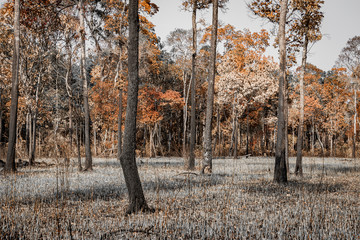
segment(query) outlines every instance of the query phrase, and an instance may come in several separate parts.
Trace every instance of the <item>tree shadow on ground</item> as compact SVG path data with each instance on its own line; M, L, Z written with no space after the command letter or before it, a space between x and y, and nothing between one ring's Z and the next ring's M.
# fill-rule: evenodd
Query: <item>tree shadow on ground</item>
M259 181L247 184L241 187L247 192L259 194L260 192L267 195L288 194L295 194L301 192L320 193L318 194L325 193L330 193L339 192L347 186L343 183L334 183L320 182L314 183L297 180L291 180L286 184L278 184L271 181L266 181L262 180L264 181Z
M341 174L356 173L360 172L360 167L356 166L345 166L335 165L331 165L323 164L325 165L320 164L312 165L311 164L306 166L308 168L312 171L314 171L322 173L322 171L325 175L332 174Z
M59 190L53 193L49 193L45 195L31 195L22 197L18 199L11 199L12 202L16 202L21 205L32 205L38 203L52 204L64 200L85 202L97 200L104 201L120 200L126 198L127 198L127 190L125 184L114 185L100 184L102 185L92 186L89 188L79 188L75 189L69 188L68 189L64 186L59 186ZM214 177L192 176L188 178L186 177L176 176L172 178L161 179L158 181L146 181L142 182L144 192L169 191L174 191L184 189L202 187L207 187L222 184L223 180L219 177ZM4 199L0 199L1 203L6 201Z

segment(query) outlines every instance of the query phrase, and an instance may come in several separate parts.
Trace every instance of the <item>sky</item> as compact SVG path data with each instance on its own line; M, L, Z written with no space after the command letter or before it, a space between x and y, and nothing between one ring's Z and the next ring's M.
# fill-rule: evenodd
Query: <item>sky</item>
M360 0L326 0L323 7L324 17L322 27L323 39L312 46L308 57L308 61L323 70L330 70L334 65L341 50L349 39L360 34L360 16L359 12L360 6ZM165 41L170 32L177 28L191 29L191 13L183 11L180 7L182 0L152 0L159 8L159 12L150 19L155 25L155 31L160 38ZM219 11L219 20L225 24L230 24L234 26L239 30L248 29L253 32L261 30L263 28L271 31L272 25L264 21L253 16L246 7L246 3L251 0L229 0L226 12ZM210 25L211 21L211 9L199 11L198 18L204 18ZM273 56L276 61L278 57L277 50L270 46L266 54ZM0 0L1 5L7 0Z
M326 0L323 7L324 17L322 27L323 39L312 46L308 56L308 62L313 64L323 70L330 70L334 65L340 52L350 38L360 34L360 16L359 12L360 6L360 0ZM181 0L152 0L159 6L159 11L151 20L156 26L155 31L161 38L164 42L169 33L176 28L191 29L191 13L180 10ZM246 3L250 0L229 0L226 12L219 12L219 20L226 24L230 24L234 26L239 30L248 29L253 32L261 30L263 28L270 31L273 25L253 16L247 8ZM198 18L202 17L206 19L208 23L211 23L211 9L209 10L204 10L198 14ZM266 54L273 56L277 62L278 57L278 52L275 48L270 47Z

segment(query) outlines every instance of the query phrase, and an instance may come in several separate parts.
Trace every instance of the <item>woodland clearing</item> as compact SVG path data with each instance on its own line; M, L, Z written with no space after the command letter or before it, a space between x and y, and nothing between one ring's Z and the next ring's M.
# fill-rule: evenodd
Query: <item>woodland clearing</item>
M289 184L279 185L272 182L274 159L269 157L256 157L233 159L214 159L214 172L210 175L201 175L196 172L187 172L183 170L183 158L138 158L139 171L148 204L155 209L155 213L142 213L125 216L124 212L128 203L127 192L120 164L116 159L94 158L94 171L78 173L74 159L67 168L62 162L49 159L41 159L47 166L30 167L20 168L17 174L9 175L0 174L0 239L7 239L237 239L360 239L360 164L358 160L339 158L304 158L304 178L289 174ZM290 158L290 170L294 169L295 158Z

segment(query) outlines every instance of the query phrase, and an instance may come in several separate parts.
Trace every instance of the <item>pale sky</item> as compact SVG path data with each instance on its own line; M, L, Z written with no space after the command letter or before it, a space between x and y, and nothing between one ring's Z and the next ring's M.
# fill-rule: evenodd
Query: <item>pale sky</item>
M323 7L324 17L322 27L323 39L315 44L311 49L308 57L308 61L323 70L330 70L333 66L342 48L345 46L348 39L360 34L360 16L359 12L360 6L360 0L326 0ZM152 22L156 25L155 30L164 42L168 34L176 28L191 29L191 13L180 10L181 0L153 0L159 7L159 12L152 18ZM225 24L230 24L234 26L239 30L248 29L253 32L264 28L271 31L272 25L254 17L247 8L246 3L250 0L229 0L227 7L228 10L223 14L220 10L219 19ZM210 24L211 21L211 9L200 12L199 17L205 17ZM270 48L268 54L273 56L277 62L278 57L277 50Z
M360 6L360 0L326 0L323 7L324 17L322 27L323 39L315 44L311 49L308 59L309 62L324 70L330 70L333 66L341 50L345 45L348 39L360 34L360 16L359 12ZM176 28L191 29L191 13L182 11L180 7L182 0L152 0L159 6L159 12L150 20L156 25L155 30L158 36L164 41L170 32ZM219 19L225 24L235 25L236 29L242 30L246 28L252 31L258 31L263 28L270 30L272 25L254 17L246 7L246 3L250 0L229 0L226 12L220 12ZM198 14L198 18L205 18L209 24L211 21L211 9L202 11ZM273 56L276 61L278 59L277 50L270 48L267 53ZM1 5L7 0L0 0Z

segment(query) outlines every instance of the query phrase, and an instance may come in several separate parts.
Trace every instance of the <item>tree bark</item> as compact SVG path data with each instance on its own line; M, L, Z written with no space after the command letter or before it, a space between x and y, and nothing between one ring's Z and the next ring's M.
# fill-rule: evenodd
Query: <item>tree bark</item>
M248 157L249 153L249 112L247 107L246 125L246 154Z
M288 174L289 172L289 148L288 131L288 85L286 80L285 82L285 95L284 99L285 123L285 152L286 170Z
M124 176L128 192L129 202L130 204L126 212L128 214L134 213L140 211L146 211L150 210L146 202L143 191L139 175L135 157L136 139L136 120L137 114L138 94L139 78L138 74L139 36L139 27L138 4L138 0L130 0L129 5L129 22L128 57L128 69L129 67L128 76L129 81L128 88L128 93L126 113L124 136L123 151L120 158Z
M120 160L122 149L122 115L123 109L122 111L123 105L122 107L123 92L122 87L119 91L119 106L118 123L118 150L117 148L118 152L117 157L120 162Z
M213 10L211 40L211 46L210 69L210 73L208 81L207 100L206 117L205 128L204 151L204 157L202 169L202 173L204 174L205 168L209 168L209 172L212 172L212 117L213 113L214 91L214 86L216 71L216 52L217 40L218 18L218 0L213 0Z
M357 90L355 84L354 87L354 118L353 122L354 126L353 139L353 143L352 156L355 160L356 156L356 126L357 110Z
M77 147L78 163L78 171L82 171L81 157L80 144L80 121L81 120L77 119L76 130L76 143Z
M304 127L304 82L306 66L307 57L308 37L306 32L303 47L302 60L302 64L300 80L299 84L300 90L300 109L299 124L298 129L297 150L297 154L295 170L295 174L301 176L303 175L302 162L303 137Z
M193 43L192 56L192 72L191 79L192 77L191 86L191 108L190 131L190 148L189 157L186 164L186 169L190 170L194 169L195 165L195 156L194 151L195 147L196 131L196 115L195 117L196 111L196 66L197 44L197 27L196 20L197 4L197 0L193 0L192 22L193 39L192 45Z
M17 125L18 98L19 73L19 68L20 48L19 50L20 42L20 0L15 0L14 9L15 13L14 14L14 46L13 51L12 74L12 78L11 101L10 111L9 132L9 139L8 144L7 157L5 167L5 172L16 172L15 159L16 138L17 132L16 133Z
M3 103L2 98L3 100L2 94L3 96L2 92L3 90L0 86L0 152L2 152L2 148L3 146L2 142L3 138Z
M85 1L81 0L79 1L80 17L80 24L81 46L81 63L83 87L83 102L84 106L85 128L85 166L84 170L87 171L92 170L92 160L90 140L90 113L88 99L88 84L86 68L86 56L85 35L84 17L85 18L84 2Z
M286 161L285 156L285 108L284 103L285 99L284 95L285 91L286 71L286 39L285 35L286 21L287 10L288 0L282 0L281 3L280 15L279 30L279 35L280 61L280 66L279 89L278 122L277 137L275 153L275 162L274 177L274 181L278 183L286 183L287 181Z

